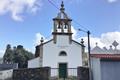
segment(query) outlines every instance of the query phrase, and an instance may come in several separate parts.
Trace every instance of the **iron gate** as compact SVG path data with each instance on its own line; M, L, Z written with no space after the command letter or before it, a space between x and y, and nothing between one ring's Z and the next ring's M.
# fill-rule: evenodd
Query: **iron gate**
M77 68L67 68L67 70L58 68L51 68L51 73L50 80L77 80ZM61 70L61 71L60 72L60 70ZM64 72L64 70L65 70L65 71Z

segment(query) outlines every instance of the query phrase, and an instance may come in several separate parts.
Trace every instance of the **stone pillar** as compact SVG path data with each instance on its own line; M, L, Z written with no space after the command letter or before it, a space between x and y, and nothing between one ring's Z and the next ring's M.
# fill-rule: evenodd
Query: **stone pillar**
M47 75L46 80L49 80L51 76L51 68L49 67L44 67L44 68L46 71L47 74L46 77Z
M77 77L78 79L76 80L89 80L89 68L87 67L78 67L77 70Z

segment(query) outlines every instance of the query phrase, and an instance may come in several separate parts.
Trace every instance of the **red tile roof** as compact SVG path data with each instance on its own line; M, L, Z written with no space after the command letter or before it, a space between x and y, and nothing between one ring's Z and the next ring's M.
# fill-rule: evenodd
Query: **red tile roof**
M105 59L116 60L120 60L120 54L91 54L91 57L103 59Z

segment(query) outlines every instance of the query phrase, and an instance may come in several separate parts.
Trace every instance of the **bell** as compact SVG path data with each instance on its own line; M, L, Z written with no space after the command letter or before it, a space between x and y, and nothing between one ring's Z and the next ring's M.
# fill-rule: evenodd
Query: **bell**
M66 24L64 28L67 29L67 25Z
M59 21L58 28L59 30L61 27L61 26Z

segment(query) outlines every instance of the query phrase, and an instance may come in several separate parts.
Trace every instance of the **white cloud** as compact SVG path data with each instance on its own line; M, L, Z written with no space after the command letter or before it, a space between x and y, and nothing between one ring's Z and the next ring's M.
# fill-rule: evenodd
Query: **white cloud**
M118 31L114 32L109 32L101 34L101 37L90 37L90 40L91 48L93 48L97 45L95 43L97 42L99 47L103 48L104 47L109 48L110 44L111 46L114 40L116 40L119 44L117 48L120 49L120 32L116 32ZM85 46L87 46L87 37L81 37L83 38L85 42Z
M109 49L110 45L112 45L112 44L114 41L115 39L119 44L117 47L119 50L120 48L120 32L116 31L114 32L112 32L102 33L100 37L94 37L90 36L90 45L92 50L96 45L97 42L97 45L101 48L105 47ZM84 39L84 43L87 49L88 43L88 37L87 36L83 36L79 38L78 35L77 31L78 33L78 31L73 28L75 27L72 27L73 37L73 39L79 42L81 42L79 41L83 38ZM80 36L81 36L81 35L80 34ZM113 48L114 48L114 47L113 46Z
M34 43L35 45L39 45L40 43L41 37L42 39L42 36L45 41L45 37L40 33L36 33L35 35L35 39Z
M41 6L42 5L41 0L0 0L0 15L5 15L3 14L11 13L11 17L15 20L18 21L22 21L24 16L22 15L25 13L36 13L39 9Z
M113 42L115 40L119 42L120 44L120 32L116 32L118 31L114 32L110 32L104 33L101 35L101 42L108 45L108 44Z
M73 39L76 39L77 37L77 30L75 30L75 29L72 25L71 28L73 35L72 34Z
M118 2L117 1L117 0L106 0L110 3Z
M90 37L90 43L91 49L95 47L96 43L98 43L98 46L102 48L103 47L106 45L102 43L100 38L94 37ZM88 37L80 37L84 39L84 44L86 47L87 49L88 45Z

